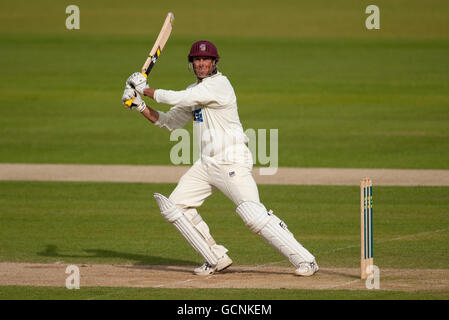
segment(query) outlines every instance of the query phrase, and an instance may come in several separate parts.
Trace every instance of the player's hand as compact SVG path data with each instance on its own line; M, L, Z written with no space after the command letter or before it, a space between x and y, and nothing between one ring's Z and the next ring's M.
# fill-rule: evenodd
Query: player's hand
M145 102L142 99L138 93L134 89L130 88L125 88L124 92L122 96L122 103L131 110L137 109L139 112L143 112L145 110L146 106ZM131 104L129 108L126 102L132 100Z
M148 84L147 83L147 79L143 74L139 72L135 72L127 79L126 83L136 90L139 94L143 95L143 93L144 89L149 88Z

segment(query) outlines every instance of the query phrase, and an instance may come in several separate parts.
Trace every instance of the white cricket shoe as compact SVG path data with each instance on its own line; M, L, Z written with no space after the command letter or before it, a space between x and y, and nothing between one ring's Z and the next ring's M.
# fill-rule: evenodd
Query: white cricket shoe
M201 266L194 269L194 273L197 275L204 276L210 275L216 272L222 271L232 265L232 261L229 257L229 256L225 254L222 258L219 259L217 264L216 266L212 266L207 262L206 262Z
M299 267L295 270L295 275L302 276L311 276L316 273L319 269L319 267L315 261L311 262L305 262L301 263Z

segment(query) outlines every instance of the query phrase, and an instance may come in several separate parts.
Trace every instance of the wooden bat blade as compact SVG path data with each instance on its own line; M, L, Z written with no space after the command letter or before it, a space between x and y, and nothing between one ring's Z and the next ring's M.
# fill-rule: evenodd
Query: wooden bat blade
M169 11L163 25L150 53L143 66L141 70L142 73L146 78L159 57L161 52L165 45L171 33L174 20L174 14ZM133 98L125 102L125 104L128 108L131 107L134 98Z
M141 70L143 74L148 75L154 65L159 57L161 52L165 46L171 33L174 21L174 17L173 13L169 12L166 18L159 34L150 52L148 57L143 66Z

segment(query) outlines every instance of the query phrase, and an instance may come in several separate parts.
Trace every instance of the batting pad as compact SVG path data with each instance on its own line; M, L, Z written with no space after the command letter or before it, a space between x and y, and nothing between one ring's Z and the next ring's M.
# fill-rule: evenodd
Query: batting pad
M196 209L192 208L184 209L183 212L184 215L201 235L208 245L213 253L219 259L223 257L228 251L225 247L221 245L217 245L210 233L209 227L199 214Z
M174 203L164 196L155 192L154 196L160 209L161 213L166 220L174 225L176 228L196 251L201 254L208 263L213 266L217 265L218 260L205 240L201 235L184 215L181 209L174 204Z
M250 229L253 232L258 234L268 242L273 247L285 256L297 269L302 262L311 262L315 261L314 256L297 241L288 229L286 224L270 211L268 213L263 204L249 201L247 201L240 204L236 209L236 211Z

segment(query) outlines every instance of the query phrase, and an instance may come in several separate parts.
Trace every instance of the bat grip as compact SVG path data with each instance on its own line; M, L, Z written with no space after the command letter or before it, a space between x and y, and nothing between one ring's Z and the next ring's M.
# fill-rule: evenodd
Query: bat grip
M125 102L125 104L128 108L131 107L132 103L135 98L133 98Z

